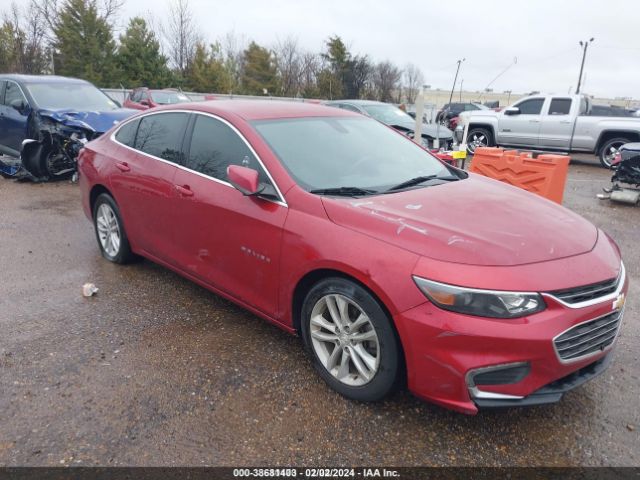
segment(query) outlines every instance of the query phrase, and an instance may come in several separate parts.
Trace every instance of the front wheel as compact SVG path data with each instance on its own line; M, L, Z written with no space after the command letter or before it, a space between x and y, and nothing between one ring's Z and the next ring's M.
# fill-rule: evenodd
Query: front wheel
M599 159L601 164L606 168L612 168L612 163L616 156L619 152L620 147L625 144L631 141L623 137L619 137L608 140L604 143L599 152Z
M396 387L401 368L400 347L390 319L370 293L358 284L346 279L335 277L320 281L308 293L302 306L302 334L305 346L317 371L329 386L347 398L360 401L374 401L382 399Z
M488 147L493 146L493 140L491 132L485 129L481 128L473 128L468 132L467 141L467 152L471 155L473 155L478 147Z

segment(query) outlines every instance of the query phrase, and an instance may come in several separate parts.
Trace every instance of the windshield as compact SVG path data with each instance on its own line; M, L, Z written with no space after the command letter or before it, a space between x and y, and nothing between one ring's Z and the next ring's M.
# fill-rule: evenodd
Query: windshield
M119 108L117 104L106 95L94 86L87 83L33 83L26 86L40 108L51 109L61 109L85 111L107 111Z
M409 115L393 105L384 104L382 105L375 104L373 105L362 105L362 107L370 116L379 121L388 125L393 125L409 121L414 123L414 119L409 116Z
M190 98L183 94L178 92L168 91L154 91L152 94L153 100L158 104L164 105L171 104L190 102Z
M406 137L378 122L366 117L315 117L256 121L252 124L278 156L285 167L301 187L309 191L345 187L381 191L416 177L433 175L447 177L452 173L438 160Z

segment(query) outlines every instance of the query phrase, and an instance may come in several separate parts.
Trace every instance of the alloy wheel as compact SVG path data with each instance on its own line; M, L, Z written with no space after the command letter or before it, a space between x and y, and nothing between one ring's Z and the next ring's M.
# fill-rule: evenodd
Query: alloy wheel
M119 252L121 240L121 234L116 215L112 208L108 204L104 203L100 205L96 214L96 225L98 233L98 237L103 250L111 257L115 257Z
M336 294L330 294L322 297L317 301L312 310L310 322L310 334L313 350L322 364L331 375L344 384L351 386L359 386L364 385L371 381L377 373L380 362L380 347L378 337L372 323L361 307L354 301L342 295Z

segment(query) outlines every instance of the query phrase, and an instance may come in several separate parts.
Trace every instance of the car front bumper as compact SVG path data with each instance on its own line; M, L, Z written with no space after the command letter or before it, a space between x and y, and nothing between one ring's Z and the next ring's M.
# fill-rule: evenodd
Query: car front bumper
M547 309L529 317L507 320L474 317L443 310L428 302L400 314L394 317L404 347L409 389L420 398L466 414L476 414L479 408L512 407L535 405L556 402L567 392L601 373L610 363L610 353L616 342L624 312L609 300L584 308L569 308L551 299L545 298ZM614 340L603 348L584 356L567 361L562 359L554 342L555 338L577 326L607 316L618 316ZM475 375L483 379L491 379L485 384L474 382ZM479 374L493 371L504 375L483 376ZM620 290L625 295L628 288L627 279ZM511 375L518 367L522 367L518 375Z

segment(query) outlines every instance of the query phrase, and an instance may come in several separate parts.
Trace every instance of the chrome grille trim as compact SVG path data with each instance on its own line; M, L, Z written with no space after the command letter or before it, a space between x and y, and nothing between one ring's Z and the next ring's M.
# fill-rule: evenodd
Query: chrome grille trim
M600 354L609 350L613 347L621 326L624 312L624 309L613 311L605 315L580 323L569 328L553 338L553 344L554 350L559 361L564 364L576 362ZM566 338L561 338L575 330L578 331L593 323L593 328L589 328L585 331L571 335ZM597 324L604 319L607 320L603 323Z
M568 296L563 292L567 292L571 290L581 291L590 286L575 287L575 289L559 290L548 292L543 292L541 296L551 298L566 307L574 309L583 308L607 301L613 301L618 297L624 287L626 279L626 271L623 263L621 263L621 270L615 282L609 281L616 286L615 290L602 296L579 302L574 303L564 300L560 295ZM611 288L601 287L597 287L605 282L601 282L598 284L594 284L594 286L593 293L604 290L608 291ZM584 296L584 293L579 293L572 296Z

